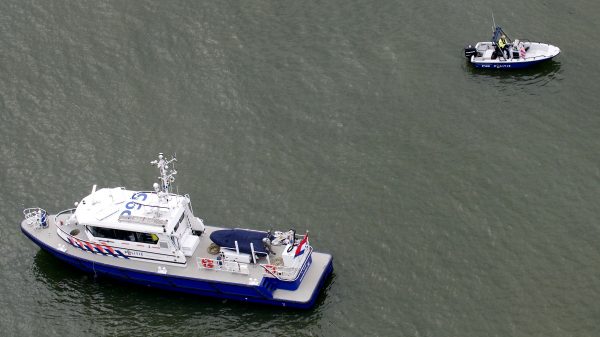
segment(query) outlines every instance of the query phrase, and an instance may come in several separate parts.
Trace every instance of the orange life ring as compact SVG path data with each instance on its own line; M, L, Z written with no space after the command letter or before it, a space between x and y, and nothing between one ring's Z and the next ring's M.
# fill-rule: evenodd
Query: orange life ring
M202 258L201 262L203 267L206 268L212 269L214 267L214 263L212 259L204 258Z
M266 270L272 274L276 274L277 272L277 267L274 265L266 265L264 266Z

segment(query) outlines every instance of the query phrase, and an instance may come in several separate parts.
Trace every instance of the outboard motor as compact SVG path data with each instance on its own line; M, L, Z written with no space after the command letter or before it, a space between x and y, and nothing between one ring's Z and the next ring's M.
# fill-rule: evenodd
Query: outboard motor
M469 45L464 48L465 57L467 58L471 58L471 56L476 55L476 48L471 45Z

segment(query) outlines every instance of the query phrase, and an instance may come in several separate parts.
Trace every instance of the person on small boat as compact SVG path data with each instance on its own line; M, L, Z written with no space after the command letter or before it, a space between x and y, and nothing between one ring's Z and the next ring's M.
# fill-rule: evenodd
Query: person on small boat
M510 47L506 40L506 36L504 35L502 35L500 39L498 41L498 46L500 49L505 59L512 58L511 56Z
M517 38L514 42L513 47L516 52L518 52L518 58L523 59L526 57L526 50L524 47L524 43L518 39Z

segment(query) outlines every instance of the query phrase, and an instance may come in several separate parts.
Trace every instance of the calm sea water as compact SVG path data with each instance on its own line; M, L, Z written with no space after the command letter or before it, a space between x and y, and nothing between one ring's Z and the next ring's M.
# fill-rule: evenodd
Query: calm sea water
M597 62L600 3L594 0L558 1L323 1L51 1L0 1L0 329L5 336L125 335L480 336L599 336L600 311L600 68ZM334 255L335 271L313 311L295 311L158 292L91 277L66 266L40 250L19 232L24 207L39 206L53 212L67 208L90 191L92 185L149 189L157 175L147 163L159 152L176 153L179 160L178 192L191 194L195 211L211 225L311 230L311 244ZM511 37L555 43L563 51L555 61L524 72L483 72L470 69L461 53L465 44L490 39L492 12Z

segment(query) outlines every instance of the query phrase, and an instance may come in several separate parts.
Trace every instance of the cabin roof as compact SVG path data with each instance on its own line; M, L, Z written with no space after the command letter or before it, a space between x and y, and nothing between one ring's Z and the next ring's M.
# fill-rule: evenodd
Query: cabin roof
M80 224L108 228L148 233L170 233L179 221L189 201L188 197L172 194L166 194L162 199L157 192L135 191L122 188L102 188L83 198L76 208L75 216Z

